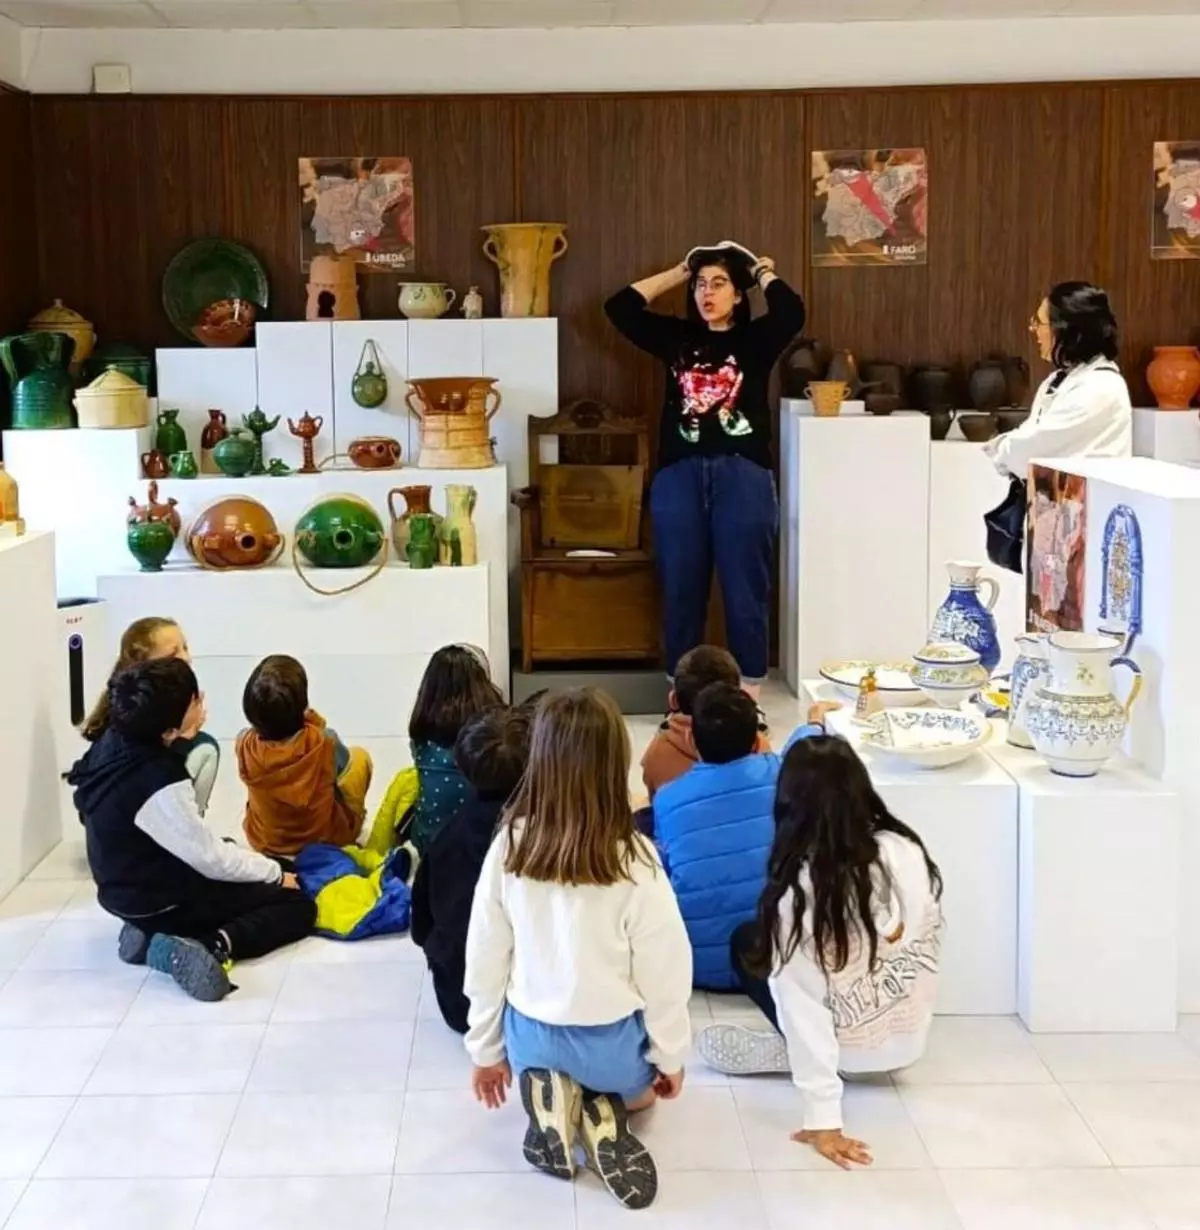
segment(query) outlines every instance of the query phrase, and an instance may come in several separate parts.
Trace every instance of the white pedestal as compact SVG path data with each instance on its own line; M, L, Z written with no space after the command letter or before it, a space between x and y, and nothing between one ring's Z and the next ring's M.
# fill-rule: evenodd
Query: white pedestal
M797 692L803 679L815 676L822 662L835 658L906 659L924 643L928 626L929 422L925 416L815 418L796 414L793 401L783 400L781 419L781 492L780 658L789 687Z
M1200 465L1200 417L1195 410L1183 411L1165 411L1154 408L1134 408L1133 413L1133 451L1135 456L1190 465Z
M1174 792L1122 760L1111 762L1094 778L1074 779L1053 775L1039 756L996 741L990 753L1019 786L1019 848L1018 1011L1033 1032L1145 1032L1175 1030L1178 999L1178 915L1169 894L1179 867L1179 801Z
M319 597L305 588L289 566L216 573L181 563L152 574L129 570L100 577L99 584L114 639L132 620L152 613L177 616L185 628L209 713L207 728L217 739L232 739L245 725L240 699L251 669L268 653L287 653L301 660L309 676L311 702L346 740L407 738L407 724L422 674L434 650L448 643L467 642L482 647L495 667L498 659L490 640L490 571L488 566L418 570L391 564L365 586L336 598ZM324 570L320 579L345 584L365 575L368 569Z
M7 894L62 838L53 709L57 639L54 544L53 535L30 532L21 537L0 536L0 592L5 596L0 611L0 774L0 898Z
M919 833L944 876L943 904L945 917L937 1012L949 1015L1009 1015L1016 1011L1017 967L1017 789L1010 776L982 752L948 769L933 771L909 769L862 748L849 708L830 715L828 728L852 741L869 770L874 784L892 812ZM808 680L803 686L811 699L843 699L825 682Z
M950 589L946 565L947 561L977 561L984 565L984 574L999 583L999 597L993 609L1002 653L999 671L1009 670L1015 657L1014 638L1025 629L1025 578L987 563L983 514L999 504L1008 492L1009 480L999 475L980 444L953 439L930 443L928 625Z
M1085 566L1085 626L1092 631L1098 627L1103 578L1103 532L1110 511L1119 503L1131 508L1140 525L1143 553L1143 629L1131 654L1144 671L1145 685L1133 710L1125 747L1132 760L1178 793L1181 803L1180 859L1170 874L1179 885L1180 1012L1200 1012L1200 931L1196 927L1195 869L1200 865L1200 777L1195 770L1200 737L1200 576L1196 566L1196 543L1200 541L1200 470L1137 456L1131 459L1089 459L1054 463L1058 468L1087 477L1087 536ZM1194 414L1154 412L1163 418L1195 420ZM1117 687L1127 686L1118 671Z

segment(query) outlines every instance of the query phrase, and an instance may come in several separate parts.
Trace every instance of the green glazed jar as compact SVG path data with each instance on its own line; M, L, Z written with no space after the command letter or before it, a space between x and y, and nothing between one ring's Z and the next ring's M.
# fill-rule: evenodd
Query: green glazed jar
M227 436L220 440L211 451L212 460L220 471L228 477L241 477L250 473L255 463L256 449L253 438L249 432L242 428L232 428Z
M437 525L433 516L428 514L411 514L408 520L409 536L406 553L410 567L414 569L431 569L437 561L438 555Z
M161 571L163 564L173 547L175 540L175 534L171 526L166 522L153 520L135 522L127 527L127 544L131 553L137 561L142 571L151 572Z
M188 448L186 433L178 421L180 411L176 409L160 409L157 415L157 428L155 440L155 447L166 456L170 458L173 454L185 452Z
M312 566L318 568L348 568L365 566L373 562L384 545L386 536L381 518L364 499L349 493L327 496L311 506L296 523L294 542L297 549Z

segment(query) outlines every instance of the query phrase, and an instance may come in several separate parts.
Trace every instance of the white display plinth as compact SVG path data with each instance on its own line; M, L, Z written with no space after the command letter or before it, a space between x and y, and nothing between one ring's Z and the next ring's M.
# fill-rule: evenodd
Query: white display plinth
M1200 465L1200 418L1196 410L1180 411L1165 411L1154 408L1135 408L1133 412L1133 451L1135 456L1189 465Z
M999 586L999 597L993 609L1002 655L999 670L1008 671L1015 657L1014 638L1025 629L1025 578L987 563L984 514L999 504L1009 490L1009 479L999 474L981 444L960 440L933 441L930 446L928 616L930 626L938 608L949 592L947 561L976 561L984 565L983 575L993 578Z
M268 653L290 654L300 660L308 673L311 703L345 739L407 738L407 725L422 674L432 653L444 644L462 642L478 645L489 655L498 683L505 666L490 642L490 567L416 569L390 564L365 585L343 596L324 597L311 593L288 566L216 573L188 564L170 564L159 574L128 570L98 579L113 638L135 618L153 614L177 617L186 632L209 714L206 729L218 739L232 739L243 726L242 692L252 668ZM329 589L367 576L369 569L321 570L313 578Z
M1139 522L1143 555L1143 628L1131 653L1144 673L1145 685L1132 713L1125 749L1131 759L1179 794L1181 803L1180 859L1172 875L1179 884L1180 1012L1200 1012L1200 932L1194 924L1196 907L1195 868L1200 865L1200 777L1197 773L1197 750L1200 746L1200 573L1196 566L1196 543L1200 541L1200 470L1136 456L1130 459L1085 459L1045 463L1088 478L1084 616L1087 631L1099 628L1103 572L1103 533L1109 513L1118 503L1131 509ZM1118 671L1117 686L1123 697L1127 684ZM1194 418L1177 412L1169 417Z
M910 769L863 748L852 720L852 704L828 716L828 729L849 739L861 755L881 796L895 815L919 833L944 876L943 904L945 917L937 1012L950 1015L1010 1015L1017 1010L1017 788L1010 776L986 755L978 754L958 765L935 771ZM809 699L846 700L824 681L807 680L803 686Z
M906 659L924 643L928 627L929 421L924 415L817 418L798 415L794 401L782 401L780 484L781 488L780 659L788 685L797 692L804 679L815 676L822 662L833 658Z
M5 467L19 485L22 516L31 530L54 532L58 597L95 597L95 577L101 572L124 566L129 558L124 539L129 496L144 491L145 483L139 483L142 453L150 447L151 428L102 430L75 429L46 431L9 430L2 433Z
M0 612L0 863L0 897L5 896L62 838L54 714L55 686L63 681L56 660L57 635L54 540L51 534L31 532L21 537L0 536L0 592L5 596Z
M1147 1032L1175 1030L1178 999L1178 915L1171 897L1179 866L1179 799L1171 789L1121 760L1113 760L1095 778L1077 779L1053 775L1039 755L994 740L990 753L1019 786L1018 1013L1033 1032Z

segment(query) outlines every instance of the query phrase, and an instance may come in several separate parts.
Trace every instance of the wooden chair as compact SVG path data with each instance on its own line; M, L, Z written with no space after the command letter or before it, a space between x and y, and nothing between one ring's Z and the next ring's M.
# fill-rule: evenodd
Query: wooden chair
M529 672L539 662L573 663L615 660L657 662L660 658L658 596L649 538L649 519L645 496L649 473L649 434L644 420L620 419L608 406L585 399L570 404L551 417L528 419L529 486L512 494L512 501L521 511L522 670ZM544 461L544 444L558 460Z

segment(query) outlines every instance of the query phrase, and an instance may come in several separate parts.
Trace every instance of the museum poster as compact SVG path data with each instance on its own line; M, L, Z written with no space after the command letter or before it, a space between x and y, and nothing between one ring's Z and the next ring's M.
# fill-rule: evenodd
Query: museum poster
M302 268L307 270L314 255L350 256L368 271L403 272L414 268L414 224L413 175L411 160L405 157L303 157L299 159L299 179Z
M911 148L812 152L812 260L813 266L922 265L926 263L927 173L925 149Z
M1087 480L1081 476L1034 464L1030 470L1028 503L1026 625L1031 632L1049 632L1057 630L1082 631L1084 626Z
M1200 257L1200 140L1155 142L1153 146L1153 183L1151 257L1157 260L1192 259Z

